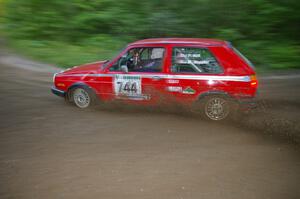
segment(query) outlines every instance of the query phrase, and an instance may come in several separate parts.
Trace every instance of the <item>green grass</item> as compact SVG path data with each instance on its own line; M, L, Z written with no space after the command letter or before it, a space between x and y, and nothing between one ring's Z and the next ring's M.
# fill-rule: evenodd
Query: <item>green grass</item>
M102 60L110 59L117 54L120 49L124 47L125 43L120 41L114 43L114 44L105 42L107 43L97 45L93 44L94 45L84 44L86 45L78 44L71 44L62 42L54 41L42 41L20 40L15 40L10 42L10 46L14 49L19 53L36 60L56 65L58 67L65 68L91 62Z

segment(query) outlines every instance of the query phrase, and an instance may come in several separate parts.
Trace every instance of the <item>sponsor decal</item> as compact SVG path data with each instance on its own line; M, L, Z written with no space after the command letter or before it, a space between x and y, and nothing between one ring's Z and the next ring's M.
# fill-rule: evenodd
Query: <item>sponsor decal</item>
M116 75L114 79L114 90L116 95L127 96L137 96L141 95L141 77L139 76L118 75Z
M167 79L167 83L171 84L175 84L179 83L179 80L173 79Z
M174 86L168 86L167 89L168 91L173 92L182 92L182 87Z
M126 75L116 75L114 79L114 90L116 97L116 98L121 99L143 100L149 100L150 98L150 96L142 95L141 77L140 76Z
M196 91L190 87L185 88L182 92L184 94L195 94Z
M201 61L195 60L178 60L175 62L182 64L195 64L199 65L204 64L209 64L209 61L205 60Z
M151 99L150 95L143 95L137 96L131 95L127 96L129 95L118 95L117 94L116 99L121 99L128 100L126 99L135 100L149 100Z
M141 77L140 76L136 76L124 75L116 75L115 78L116 76L116 80L124 81L122 80L126 81L127 80L131 81L130 80L136 81L135 80L139 82L141 81Z

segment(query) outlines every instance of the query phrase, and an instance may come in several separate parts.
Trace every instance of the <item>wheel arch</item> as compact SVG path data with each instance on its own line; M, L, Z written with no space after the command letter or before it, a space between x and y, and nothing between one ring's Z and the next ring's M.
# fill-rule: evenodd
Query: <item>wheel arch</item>
M216 95L225 97L229 99L234 100L234 98L227 92L220 90L213 90L211 91L207 91L200 94L199 95L196 99L196 101L200 101L205 98L209 96L213 96L213 95L215 96Z

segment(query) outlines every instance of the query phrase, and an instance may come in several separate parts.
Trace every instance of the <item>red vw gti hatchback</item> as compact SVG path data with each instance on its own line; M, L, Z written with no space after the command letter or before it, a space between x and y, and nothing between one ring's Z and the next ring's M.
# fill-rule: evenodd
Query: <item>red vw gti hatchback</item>
M111 60L97 62L74 67L53 75L54 85L51 90L56 95L64 97L68 101L72 102L80 108L88 108L100 99L101 102L117 100L129 103L148 105L155 105L163 103L168 104L179 104L200 112L207 118L213 120L222 120L226 118L238 107L245 109L249 109L255 105L254 98L256 94L258 83L253 65L238 51L228 42L212 39L171 38L166 38L162 39L147 39L138 41L130 44L117 56Z

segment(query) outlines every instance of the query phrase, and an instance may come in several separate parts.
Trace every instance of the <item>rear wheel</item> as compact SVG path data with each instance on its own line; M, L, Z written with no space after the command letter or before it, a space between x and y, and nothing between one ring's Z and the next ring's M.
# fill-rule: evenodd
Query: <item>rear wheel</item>
M211 95L213 96L208 96L200 100L197 104L196 108L196 112L200 112L202 116L206 119L216 121L222 121L226 120L231 116L232 116L236 109L235 107L235 103L228 97L220 95Z
M222 97L217 97L209 97L206 101L204 109L205 115L208 118L212 120L218 121L226 119L229 115L231 110L230 109L230 102L226 99Z

